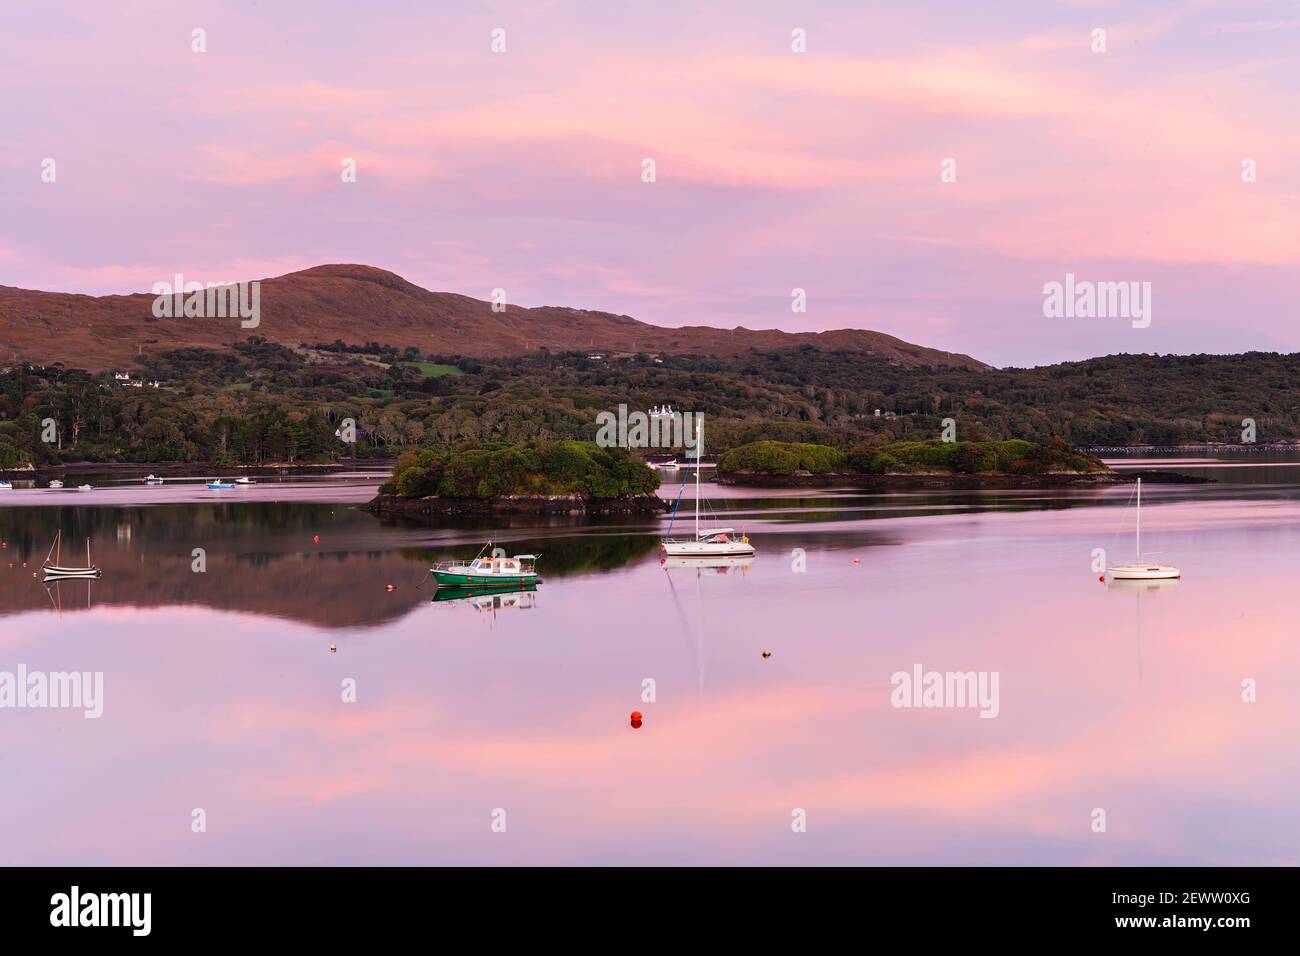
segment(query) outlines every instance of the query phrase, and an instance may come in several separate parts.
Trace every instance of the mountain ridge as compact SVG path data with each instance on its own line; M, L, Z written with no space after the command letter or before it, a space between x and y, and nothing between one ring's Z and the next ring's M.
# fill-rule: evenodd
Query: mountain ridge
M494 358L546 349L705 355L723 357L809 345L826 350L858 351L905 366L982 369L990 367L969 356L913 344L887 334L864 329L839 329L820 332L656 326L625 315L561 306L506 306L505 312L494 312L489 302L456 293L430 291L386 269L335 262L260 281L260 324L255 328L243 329L236 318L159 318L152 315L153 293L99 296L23 289L0 285L0 364L57 364L94 371L139 368L146 357L185 347L215 348L255 335L290 346L338 341L359 345L375 342L403 347L414 344L424 353Z

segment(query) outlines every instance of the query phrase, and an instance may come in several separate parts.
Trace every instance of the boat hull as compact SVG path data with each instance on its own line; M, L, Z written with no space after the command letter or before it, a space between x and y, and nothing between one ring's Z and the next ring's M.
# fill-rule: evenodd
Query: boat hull
M502 587L535 585L539 579L535 572L522 572L499 575L468 571L436 570L430 571L438 587Z
M1135 565L1124 565L1107 568L1107 573L1113 580L1166 580L1180 578L1181 572L1177 567L1169 566L1142 564Z
M741 542L720 543L716 542L663 542L660 547L664 557L679 558L712 558L735 557L752 557L755 553L754 546Z

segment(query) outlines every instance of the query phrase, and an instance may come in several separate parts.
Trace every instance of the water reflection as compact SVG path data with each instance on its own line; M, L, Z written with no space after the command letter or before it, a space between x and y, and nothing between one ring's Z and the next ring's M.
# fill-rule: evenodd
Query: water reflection
M1100 494L1091 508L1068 494L1037 493L1045 507L980 509L954 494L940 513L907 512L906 497L870 512L861 496L787 494L741 499L759 556L737 567L660 563L657 521L575 527L546 523L492 529L507 550L540 553L545 584L533 592L440 595L419 586L433 560L474 555L488 536L476 528L387 526L345 506L299 503L136 508L16 509L0 512L4 562L43 558L57 526L69 541L92 536L101 582L62 582L51 596L26 568L0 569L0 668L104 671L105 708L99 721L57 711L0 711L0 750L17 785L0 790L0 820L21 820L0 845L0 863L84 864L495 863L1267 864L1300 862L1300 774L1293 743L1300 726L1300 677L1289 598L1300 570L1300 497L1251 487L1235 499L1220 485L1152 490L1152 523L1188 575L1180 582L1098 582L1091 552L1131 530L1126 488ZM918 664L932 670L998 671L1002 698L996 720L960 710L894 709L889 677ZM187 829L193 806L207 808L211 830L198 838ZM508 837L489 831L495 807L509 810ZM1110 832L1090 831L1091 808L1107 808ZM1259 703L1242 703L1242 679L1259 678ZM808 832L791 834L790 811L807 809ZM193 547L207 547L207 573L191 571ZM356 703L340 701L342 681L355 681ZM803 520L787 517L799 501L810 505Z

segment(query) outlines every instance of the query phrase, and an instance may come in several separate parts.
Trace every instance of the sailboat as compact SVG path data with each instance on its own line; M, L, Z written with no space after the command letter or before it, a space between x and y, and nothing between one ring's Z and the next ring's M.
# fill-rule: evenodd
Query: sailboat
M1114 580L1159 580L1180 578L1180 569L1174 566L1142 561L1141 542L1141 477L1137 478L1136 503L1135 563L1107 567L1107 574Z
M703 448L703 421L697 427L695 462L695 508L693 540L679 540L666 536L661 542L661 550L666 558L678 558L750 557L756 553L745 534L738 535L734 528L726 527L700 528L701 508L700 483ZM676 517L676 506L669 527L669 535Z
M56 533L56 537L47 556L43 565L43 570L47 581L54 579L87 578L98 578L103 572L91 562L90 551L90 539L87 537L87 565L83 567L62 566L60 562L61 558L61 528Z

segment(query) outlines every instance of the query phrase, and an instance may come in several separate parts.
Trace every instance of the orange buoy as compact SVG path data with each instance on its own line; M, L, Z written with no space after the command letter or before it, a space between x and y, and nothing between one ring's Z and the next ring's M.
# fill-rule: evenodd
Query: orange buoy
M772 652L769 650L764 650L762 653L762 658L767 659L772 656Z
M337 649L336 645L335 644L331 644L329 649L331 653L336 653Z
M860 559L856 558L855 557L852 561L853 566L854 565L859 565L860 563Z
M391 583L386 586L386 591L391 592L395 590L395 586Z

